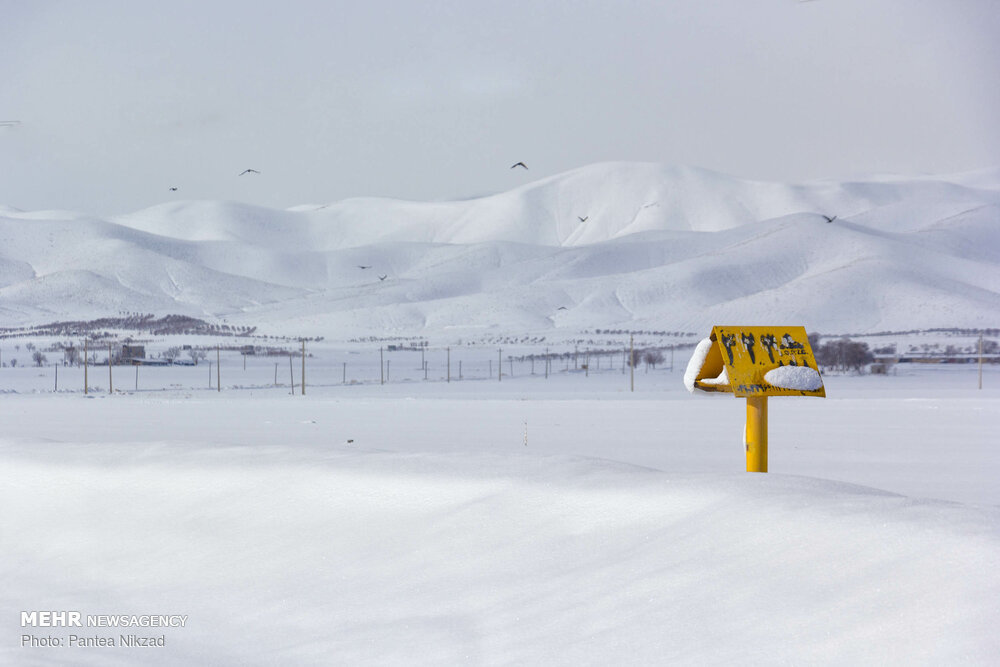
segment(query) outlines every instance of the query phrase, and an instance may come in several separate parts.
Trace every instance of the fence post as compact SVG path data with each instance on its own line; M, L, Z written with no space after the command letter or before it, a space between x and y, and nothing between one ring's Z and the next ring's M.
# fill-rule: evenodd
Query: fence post
M634 392L634 368L635 364L634 351L634 342L633 335L630 334L629 355L630 377L630 391Z

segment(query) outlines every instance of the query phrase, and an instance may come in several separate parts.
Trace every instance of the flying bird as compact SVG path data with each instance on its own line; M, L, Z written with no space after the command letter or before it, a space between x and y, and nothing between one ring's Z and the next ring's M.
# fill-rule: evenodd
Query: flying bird
M827 223L830 223L834 221L839 216L829 216L821 214L824 218Z
M387 277L387 275L380 275L378 276L380 281L384 281Z
M178 188L176 187L171 187L168 189L172 192L174 192L178 190Z
M513 169L520 166L526 170L529 168L522 162L518 162L513 165L509 168Z
M358 268L362 269L362 270L371 268L371 265L358 265L357 264Z
M241 176L248 173L259 174L261 173L257 170L253 169L247 169L245 170L239 174Z
M582 216L584 217L578 216L578 218L581 223L586 222L589 218L589 216Z

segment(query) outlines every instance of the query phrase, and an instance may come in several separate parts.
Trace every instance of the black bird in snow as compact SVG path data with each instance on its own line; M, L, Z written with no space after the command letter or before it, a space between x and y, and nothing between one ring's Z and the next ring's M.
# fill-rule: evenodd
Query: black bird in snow
M830 223L834 221L839 216L829 216L821 214L824 218L827 223Z
M245 170L238 175L242 176L248 173L259 174L261 173L257 170L253 169L247 169Z
M521 167L527 170L528 168L525 164L525 163L519 161L509 168L513 169L520 166Z

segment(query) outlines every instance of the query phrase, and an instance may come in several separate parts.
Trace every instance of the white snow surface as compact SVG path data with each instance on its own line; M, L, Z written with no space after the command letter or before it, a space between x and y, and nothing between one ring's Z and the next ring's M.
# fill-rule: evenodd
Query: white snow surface
M769 402L769 474L744 473L744 400L691 392L697 349L683 377L666 364L625 374L621 334L578 334L600 328L706 333L714 324L797 324L830 333L996 326L1000 307L1000 172L796 185L750 182L692 168L612 163L590 166L479 200L426 203L363 199L277 211L228 202L174 202L109 220L73 212L0 210L0 316L7 327L135 313L184 314L259 329L286 352L296 338L310 335L306 395L297 359L217 351L215 366L80 368L30 365L32 340L15 333L2 339L0 465L0 665L168 665L991 664L1000 653L1000 526L999 371L988 364L980 391L973 365L898 365L886 376L825 375L827 399L778 397ZM25 627L20 614L34 610L74 610L86 615L185 615L184 628ZM31 647L31 639L129 635L164 637L163 648ZM219 338L149 336L155 355L183 342L215 347ZM418 336L432 344L415 352L382 349L392 337ZM639 334L639 348L665 336ZM585 370L576 353L592 345ZM927 342L917 333L899 351Z
M547 178L510 191L467 201L417 202L365 198L280 211L221 201L176 201L107 220L76 212L0 210L0 312L9 327L129 312L190 315L297 336L367 335L372 329L401 334L434 334L470 326L536 332L590 328L701 331L720 322L751 324L794 322L829 333L996 326L1000 309L1000 191L996 170L963 175L794 184L747 181L700 169L647 163L599 163Z
M814 369L804 366L783 366L768 371L764 376L765 381L775 387L791 390L808 391L814 391L820 389L823 385L822 378L819 372Z
M181 384L204 381L205 367L143 369L145 379L162 372L175 390L106 392L108 377L91 370L94 390L39 391L36 368L0 369L6 418L0 441L0 596L5 640L0 643L0 663L23 665L211 665L948 664L990 664L999 652L1000 456L996 447L1000 373L988 366L980 391L973 366L902 366L891 376L827 376L828 399L775 398L769 407L769 474L746 474L738 433L745 417L743 400L685 392L680 374L661 369L636 375L634 393L620 371L539 375L520 371L500 382L481 380L339 384L340 358L312 358L308 394L289 396L288 387L243 386L240 359L225 361L223 392ZM20 627L20 611L75 610L87 615L175 614L188 616L184 628ZM165 638L162 649L21 647L22 637L118 637L127 633ZM270 372L271 361L250 358L246 375ZM60 382L81 381L70 368Z

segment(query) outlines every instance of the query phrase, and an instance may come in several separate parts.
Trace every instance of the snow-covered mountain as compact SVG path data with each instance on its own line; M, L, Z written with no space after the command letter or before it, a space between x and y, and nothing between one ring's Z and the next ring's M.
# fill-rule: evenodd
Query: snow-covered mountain
M797 323L827 333L962 326L998 326L1000 314L1000 169L945 177L877 178L859 182L816 182L794 185L747 181L699 169L644 163L605 163L584 167L489 197L439 203L360 198L281 211L228 202L172 202L107 220L63 211L24 212L0 207L0 316L4 327L100 317L123 311L184 314L295 335L426 334L494 329L507 332L617 328L700 331L716 323Z

